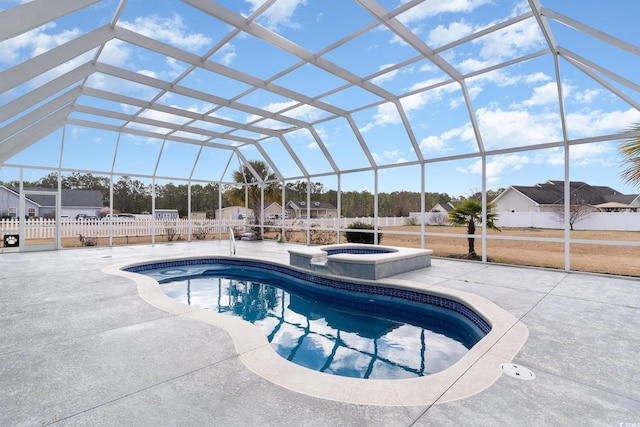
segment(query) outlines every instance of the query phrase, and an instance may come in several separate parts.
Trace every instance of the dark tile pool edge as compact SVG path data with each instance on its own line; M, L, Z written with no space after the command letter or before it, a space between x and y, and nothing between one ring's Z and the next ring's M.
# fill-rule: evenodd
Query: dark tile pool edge
M273 271L310 282L316 285L360 293L366 293L398 298L436 306L454 311L462 315L478 327L484 334L488 334L491 330L490 324L476 312L464 304L454 300L426 293L409 290L385 287L383 282L375 285L359 283L354 283L355 279L341 280L310 273L306 270L300 270L293 267L269 262L235 258L221 257L211 257L164 261L138 265L126 268L125 271L136 273L151 270L196 265L218 265L222 264L237 267L245 267L256 268Z

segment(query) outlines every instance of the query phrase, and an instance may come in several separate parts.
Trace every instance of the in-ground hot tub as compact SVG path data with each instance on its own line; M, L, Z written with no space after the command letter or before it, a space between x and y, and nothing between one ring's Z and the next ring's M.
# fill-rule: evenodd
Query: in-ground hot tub
M289 249L290 265L314 271L349 277L375 280L410 271L431 266L432 250L424 249L418 249L362 244L338 244L318 247L305 247Z

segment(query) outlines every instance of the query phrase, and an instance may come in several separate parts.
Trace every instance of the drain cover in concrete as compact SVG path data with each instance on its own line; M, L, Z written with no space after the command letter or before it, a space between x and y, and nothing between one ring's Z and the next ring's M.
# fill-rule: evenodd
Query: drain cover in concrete
M535 374L530 370L520 365L515 364L511 363L503 363L499 366L503 373L512 377L521 379L526 380L531 380L535 379Z

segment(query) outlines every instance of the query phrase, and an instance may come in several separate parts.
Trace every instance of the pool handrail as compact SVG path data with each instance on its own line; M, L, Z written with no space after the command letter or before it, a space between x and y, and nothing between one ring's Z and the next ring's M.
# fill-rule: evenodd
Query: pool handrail
M232 256L236 254L235 238L233 228L229 227L229 237L230 251L230 255Z

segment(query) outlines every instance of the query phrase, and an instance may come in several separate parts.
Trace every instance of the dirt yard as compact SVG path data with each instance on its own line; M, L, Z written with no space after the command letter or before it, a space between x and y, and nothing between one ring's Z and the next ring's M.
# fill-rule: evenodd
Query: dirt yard
M640 276L640 247L606 245L592 241L640 241L640 232L590 231L571 231L571 239L589 241L593 243L571 243L570 248L570 264L572 270L635 276ZM489 231L488 236L497 238L487 240L487 256L491 262L557 268L564 269L564 242L526 240L533 238L560 239L564 237L564 230L528 229L503 229L502 232ZM440 234L466 234L466 229L462 227L427 227L426 232L436 234L425 236L425 247L433 250L435 256L452 257L465 256L468 246L467 239L436 235ZM402 246L419 247L419 236L411 236L391 233L414 228L419 234L419 227L391 227L383 237L381 244ZM482 251L481 240L476 238L475 250L480 255ZM507 238L519 238L523 240L507 240Z
M592 243L572 243L570 247L570 262L572 270L623 275L640 277L640 247L607 245L597 242L601 241L640 242L640 232L590 231L578 231L571 232L571 238L588 241ZM562 239L565 233L561 230L531 229L505 229L501 232L490 231L487 244L487 256L490 262L555 268L564 269L564 242L527 240L532 238L555 239ZM428 226L425 230L425 248L432 249L434 256L461 258L467 254L467 238L454 236L466 234L466 227ZM398 226L381 228L383 235L380 243L384 245L420 248L420 226ZM315 230L310 231L312 244L330 244L336 242L335 232ZM152 239L148 236L113 238L113 245L148 244ZM306 243L306 231L288 230L285 234L285 241ZM77 238L62 240L63 247L77 247L82 245ZM263 238L275 240L279 237L278 231L268 229ZM482 250L481 239L475 241L476 251L480 256ZM108 238L98 238L98 246L109 245ZM168 242L166 236L156 236L156 243ZM217 239L219 235L208 235L205 240ZM173 239L177 244L185 239ZM229 237L223 234L224 239Z
M570 264L572 270L633 276L640 276L640 247L606 245L592 241L640 241L640 232L594 231L578 231L571 231L571 238L588 241L593 243L571 243L570 248ZM555 239L563 240L564 230L530 229L504 229L500 232L489 231L488 236L496 238L487 240L487 256L490 262L564 269L564 255L564 242L526 240L532 238ZM467 232L465 227L429 226L425 228L425 248L434 250L433 256L462 258L468 253L468 243L466 237L457 237L449 235L463 235ZM383 235L380 243L384 245L420 248L420 226L398 226L381 228ZM335 243L335 234L324 231L311 230L312 242L319 244ZM285 237L287 241L306 243L306 231L286 232ZM475 248L478 255L482 254L481 238L475 240ZM277 232L270 238L276 238ZM522 240L507 240L515 238Z

